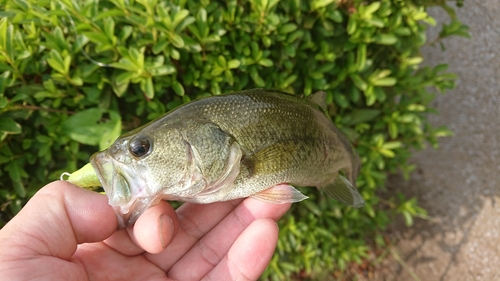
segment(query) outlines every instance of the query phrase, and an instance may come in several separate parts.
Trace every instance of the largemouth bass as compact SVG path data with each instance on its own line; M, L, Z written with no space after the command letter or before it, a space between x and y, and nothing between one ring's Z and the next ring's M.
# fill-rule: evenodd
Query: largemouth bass
M273 90L256 89L200 99L181 106L161 117L118 138L108 149L94 154L89 161L99 180L88 180L82 184L81 175L70 176L69 181L81 185L97 185L101 184L117 214L121 228L131 225L146 209L162 200L177 200L202 204L248 197L274 203L297 202L308 198L292 186L315 186L337 200L350 206L359 207L364 206L364 200L355 188L355 179L360 169L359 158L346 136L338 130L325 112L325 92L319 92L306 99ZM92 178L93 173L89 172L84 178Z

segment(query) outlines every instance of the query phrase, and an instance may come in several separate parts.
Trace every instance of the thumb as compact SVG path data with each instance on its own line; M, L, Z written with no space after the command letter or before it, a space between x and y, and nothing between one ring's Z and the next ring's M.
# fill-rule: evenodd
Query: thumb
M117 227L117 220L112 207L107 204L107 197L91 191L79 188L65 181L56 181L40 189L26 205L0 232L0 245L5 245L4 249L9 249L10 254L21 255L39 255L52 256L68 260L75 252L79 243L102 241L111 235Z

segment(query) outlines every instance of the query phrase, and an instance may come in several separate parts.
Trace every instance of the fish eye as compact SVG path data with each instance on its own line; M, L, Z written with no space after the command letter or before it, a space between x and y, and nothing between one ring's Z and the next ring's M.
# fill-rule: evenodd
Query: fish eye
M130 153L136 157L140 157L144 156L149 153L149 152L151 148L151 143L148 137L144 136L137 136L130 141L129 145L129 149Z

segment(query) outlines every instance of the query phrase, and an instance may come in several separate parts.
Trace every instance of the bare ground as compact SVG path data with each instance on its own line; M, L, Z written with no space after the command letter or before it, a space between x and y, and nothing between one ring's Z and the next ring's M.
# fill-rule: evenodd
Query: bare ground
M440 150L427 149L416 154L412 161L419 167L407 183L399 177L390 179L390 190L402 192L408 196L416 196L421 206L428 210L431 220L417 220L411 229L398 222L390 232L390 238L396 242L394 250L369 280L466 280L500 280L500 207L499 203L500 187L500 0L466 0L463 8L457 10L458 18L470 27L472 39L456 38L445 40L446 52L441 51L440 47L425 47L423 54L428 64L448 63L451 71L459 75L456 89L438 97L434 103L440 114L432 116L431 120L434 125L446 125L455 132L455 136L440 140ZM449 22L448 16L442 11L434 10L430 13L440 22ZM437 36L437 28L429 32L430 41Z

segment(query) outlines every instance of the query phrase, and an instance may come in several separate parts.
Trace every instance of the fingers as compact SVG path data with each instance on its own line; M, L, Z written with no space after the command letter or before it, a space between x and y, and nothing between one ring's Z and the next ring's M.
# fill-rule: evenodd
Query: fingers
M125 229L118 231L104 241L108 246L126 256L132 256L140 254L145 251L149 253L158 253L164 250L174 238L179 227L179 223L174 209L166 201L161 201L160 203L146 210L138 219L135 224Z
M271 219L259 219L252 222L241 234L230 248L226 256L218 263L216 267L207 274L202 280L257 280L265 270L271 259L277 244L278 238L278 228L275 221Z
M207 233L232 211L241 200L231 201L202 205L187 203L178 208L177 213L179 221L179 229L177 234L166 250L156 255L146 254L146 257L155 264L162 268L164 271L168 271L197 241Z
M138 245L147 252L155 254L155 253L159 253L165 249L170 243L174 237L178 228L179 223L174 209L166 202L163 201L159 204L154 206L145 211L138 219L132 228L128 228L129 233L136 244Z
M184 255L174 264L173 264L168 272L169 277L179 280L199 280L214 268L224 257L240 234L255 220L261 218L270 218L277 221L289 208L291 204L275 204L265 203L254 199L248 198L240 204L211 230L207 233L199 233L198 235L204 234L202 238ZM164 265L159 260L155 260L160 267L165 269ZM187 242L184 238L178 242ZM170 253L168 247L165 252ZM199 223L203 226L203 220ZM189 272L184 269L190 268Z
M106 196L94 192L79 188L69 183L62 181L56 181L42 188L26 205L17 216L12 219L0 232L0 244L5 245L15 245L7 248L11 251L23 251L22 255L41 255L54 256L59 258L68 259L73 255L79 243L100 241L110 236L117 227L117 221L113 209L108 205Z

